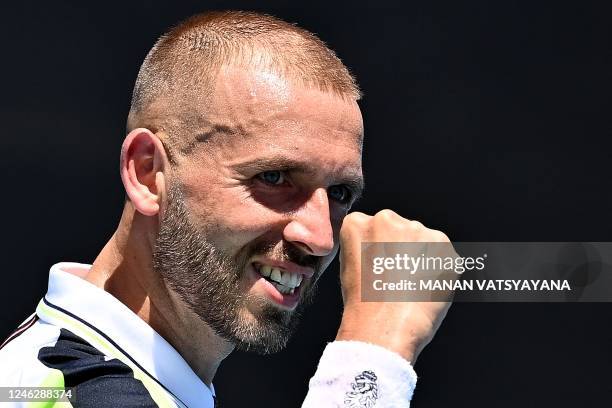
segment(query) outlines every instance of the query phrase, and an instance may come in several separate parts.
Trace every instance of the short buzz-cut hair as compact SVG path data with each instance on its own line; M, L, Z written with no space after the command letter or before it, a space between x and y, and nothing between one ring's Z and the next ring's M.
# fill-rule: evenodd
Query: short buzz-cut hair
M190 107L195 102L206 103L213 91L216 76L223 65L250 65L264 68L307 87L335 94L347 100L358 100L362 96L354 78L335 53L313 34L306 30L269 15L242 11L217 11L199 14L189 18L162 35L149 52L141 67L135 84L127 126L128 132L137 127L147 127L154 131L163 131L167 140L163 141L176 152L185 151L183 144L192 145L181 136L198 120Z

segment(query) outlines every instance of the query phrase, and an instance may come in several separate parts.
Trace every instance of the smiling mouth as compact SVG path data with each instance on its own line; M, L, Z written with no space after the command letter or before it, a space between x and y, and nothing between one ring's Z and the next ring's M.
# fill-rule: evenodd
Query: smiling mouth
M273 285L281 294L290 295L294 294L296 290L298 290L303 280L304 275L297 273L290 272L279 268L255 262L253 264L254 268L258 273L261 276Z

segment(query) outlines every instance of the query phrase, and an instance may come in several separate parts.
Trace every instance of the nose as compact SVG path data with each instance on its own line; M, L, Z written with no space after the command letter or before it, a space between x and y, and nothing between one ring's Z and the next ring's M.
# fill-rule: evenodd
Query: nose
M330 254L334 248L333 230L330 218L329 203L326 189L320 188L315 190L305 203L296 212L292 214L291 220L285 227L283 231L284 239L292 243L310 255L319 256L324 256Z

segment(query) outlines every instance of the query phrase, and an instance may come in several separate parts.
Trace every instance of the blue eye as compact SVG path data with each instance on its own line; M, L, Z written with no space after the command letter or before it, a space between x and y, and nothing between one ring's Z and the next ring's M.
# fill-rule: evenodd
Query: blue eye
M347 187L343 185L333 185L328 188L328 194L330 198L334 200L344 204L349 202L351 198L351 193Z
M263 181L268 184L275 185L279 185L283 183L284 181L284 177L282 172L280 171L266 171L259 174L258 175L259 178Z

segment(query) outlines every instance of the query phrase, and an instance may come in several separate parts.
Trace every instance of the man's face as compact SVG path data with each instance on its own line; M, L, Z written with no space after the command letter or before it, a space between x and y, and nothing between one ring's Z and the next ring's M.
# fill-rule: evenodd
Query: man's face
M178 294L191 310L223 337L243 348L263 352L276 351L284 346L295 324L299 308L312 293L316 281L337 253L340 224L360 191L362 180L361 160L362 118L356 102L344 100L336 95L308 88L269 72L225 66L219 74L211 102L204 108L195 106L198 130L185 138L200 140L174 169L169 181L169 193L161 216L159 237L154 253L154 263L171 289Z

